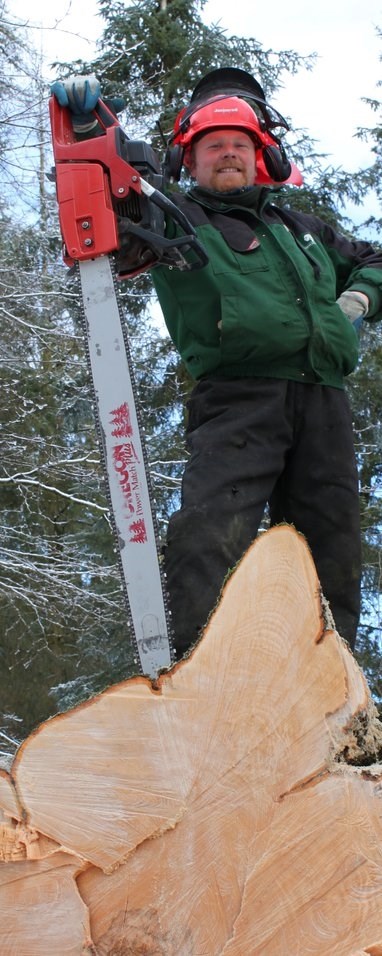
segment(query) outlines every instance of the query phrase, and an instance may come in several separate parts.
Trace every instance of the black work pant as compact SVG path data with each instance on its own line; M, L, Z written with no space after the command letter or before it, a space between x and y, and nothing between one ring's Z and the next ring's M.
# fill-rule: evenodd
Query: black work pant
M165 565L173 622L175 647L179 658L196 641L217 601L227 573L243 555L255 537L268 503L271 524L290 523L305 536L310 547L324 595L329 602L338 632L354 647L359 614L361 559L358 479L355 458L350 408L345 392L335 388L267 378L227 381L206 379L196 385L188 405L189 415L187 437L190 456L183 476L181 509L170 518L165 553Z

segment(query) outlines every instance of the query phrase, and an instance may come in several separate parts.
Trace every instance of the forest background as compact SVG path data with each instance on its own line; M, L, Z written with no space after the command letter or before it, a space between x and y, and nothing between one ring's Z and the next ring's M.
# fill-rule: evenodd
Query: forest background
M0 219L1 464L0 481L0 758L6 759L40 721L77 703L136 671L99 460L76 280L69 278L62 262L54 184L48 179L52 158L48 116L49 78L36 35L0 1ZM105 95L123 94L128 104L120 119L131 137L144 138L163 151L158 125L168 134L177 111L187 102L200 76L218 66L239 66L257 76L271 101L281 110L283 91L291 84L308 82L315 65L314 54L266 47L255 37L234 35L206 18L207 4L174 0L127 2L100 0L101 32L91 60L70 62L71 42L66 62L56 62L52 74L62 77L74 72L97 72ZM164 537L168 516L177 504L184 461L184 406L191 384L163 329L149 275L121 285L121 294L135 362L161 533ZM382 506L382 363L381 326L364 324L361 335L361 359L347 386L353 410L361 494L363 539L362 616L356 654L366 673L377 705L382 707L381 540ZM280 201L314 212L346 233L380 242L382 230L381 198L382 120L381 102L374 88L363 97L370 122L354 123L354 136L368 147L368 161L355 170L332 164L307 129L293 126L287 136L288 152L305 172L302 190L280 190ZM331 102L332 115L339 116L340 105ZM382 35L379 26L372 26L379 43Z

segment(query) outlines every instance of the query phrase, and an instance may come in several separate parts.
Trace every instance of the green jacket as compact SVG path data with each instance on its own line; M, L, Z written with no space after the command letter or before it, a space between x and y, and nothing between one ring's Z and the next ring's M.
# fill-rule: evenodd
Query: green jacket
M209 264L198 271L185 272L160 266L153 269L152 277L170 336L194 379L208 376L229 378L266 376L343 387L343 378L355 368L358 356L358 334L335 301L344 290L353 289L366 293L370 302L368 319L382 319L382 254L367 243L350 241L315 216L278 207L271 202L273 191L257 187L229 198L195 187L186 195L171 196L193 224L209 258Z

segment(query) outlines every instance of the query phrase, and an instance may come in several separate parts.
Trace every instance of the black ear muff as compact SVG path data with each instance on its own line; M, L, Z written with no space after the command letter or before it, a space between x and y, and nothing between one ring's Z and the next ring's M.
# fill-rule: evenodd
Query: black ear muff
M177 145L167 149L164 159L164 176L166 181L178 182L180 178L183 163L184 153L184 147Z
M281 146L265 146L262 151L265 167L272 180L276 182L282 182L288 179L292 170L291 164L287 158L284 148Z

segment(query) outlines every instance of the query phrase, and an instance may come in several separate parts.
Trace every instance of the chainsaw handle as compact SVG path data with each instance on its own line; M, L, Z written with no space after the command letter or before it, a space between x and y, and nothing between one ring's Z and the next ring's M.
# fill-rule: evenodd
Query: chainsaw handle
M198 238L195 229L182 211L164 194L140 177L141 192L145 195L153 202L181 228L184 234L173 240L166 240L167 248L188 245L193 249L197 256L199 261L189 268L199 268L208 264L208 256Z

